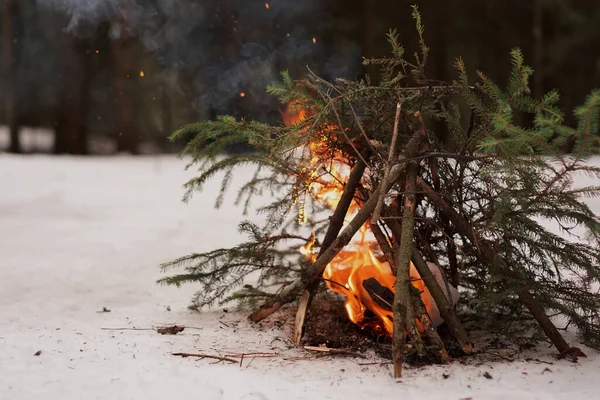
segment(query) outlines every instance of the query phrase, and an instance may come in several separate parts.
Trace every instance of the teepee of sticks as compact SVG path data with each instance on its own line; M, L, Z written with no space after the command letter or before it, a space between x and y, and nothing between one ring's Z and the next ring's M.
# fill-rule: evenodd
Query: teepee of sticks
M182 153L200 173L186 184L186 201L217 174L223 181L216 205L220 207L236 168L256 165L256 173L240 189L236 199L247 211L258 194L273 199L257 208L267 219L263 227L244 220L239 227L249 238L237 246L188 255L163 265L165 269L182 266L187 271L161 279L164 284L198 283L202 286L192 301L193 309L233 299L256 308L249 318L257 323L285 305L297 301L294 341L299 344L312 300L322 284L346 297L347 316L356 324L365 324L366 315L374 316L380 330L392 336L394 375L400 377L408 340L416 353L429 353L442 362L449 361L448 349L435 328L444 321L456 346L468 355L474 347L454 307L460 289L464 305L486 322L519 321L517 330L541 330L562 356L584 356L580 349L569 346L548 315L560 314L575 325L588 345L600 345L599 295L591 289L599 283L600 222L582 199L600 194L597 187L573 187L573 176L582 172L597 177L600 170L586 163L586 156L597 152L600 92L594 90L575 114L580 123L574 128L564 125L562 113L557 109L558 93L551 92L538 99L531 98L528 82L533 71L525 65L520 51L513 50L510 78L504 89L480 73L471 81L461 60L456 61L457 79L450 83L431 80L424 73L429 48L424 44L422 19L415 8L414 14L421 51L409 62L394 31L387 36L393 50L389 58L366 61L381 67L381 82L337 80L332 84L311 73L304 80L295 81L284 71L282 81L268 89L286 105L285 124L275 126L227 117L191 124L173 133L173 138L194 134ZM227 146L242 142L251 145L253 153L222 155ZM562 144L568 140L575 141L574 154L562 154ZM244 279L255 273L259 279L251 285Z

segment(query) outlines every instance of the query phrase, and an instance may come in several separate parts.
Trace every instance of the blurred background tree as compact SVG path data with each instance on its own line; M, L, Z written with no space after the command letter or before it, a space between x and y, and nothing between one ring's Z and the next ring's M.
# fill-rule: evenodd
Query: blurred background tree
M582 103L590 88L600 86L600 54L594 48L600 36L600 4L585 0L451 0L444 2L433 0L268 0L100 0L92 3L73 0L2 0L0 11L1 30L0 119L0 149L12 152L53 152L59 154L153 153L178 150L165 140L170 131L188 122L229 114L275 124L281 117L278 102L265 93L265 86L278 78L280 69L288 69L296 78L307 73L306 66L328 80L339 76L354 78L373 72L361 66L362 57L383 56L388 51L384 33L395 27L406 44L416 44L409 6L416 2L422 11L430 48L429 75L441 80L453 79L453 59L460 55L468 65L483 71L500 84L506 80L510 48L520 47L536 72L533 84L535 97L554 87L561 92L561 108L566 111ZM568 112L567 123L575 123ZM417 49L408 47L409 55Z

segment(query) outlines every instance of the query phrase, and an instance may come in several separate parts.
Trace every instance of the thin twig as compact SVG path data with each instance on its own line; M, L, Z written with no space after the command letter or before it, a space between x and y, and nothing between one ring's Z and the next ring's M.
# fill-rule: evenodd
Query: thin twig
M348 99L348 102L350 109L357 124L361 133L367 144L373 153L377 155L382 161L384 159L383 158L381 154L375 150L358 116L351 102Z
M221 321L218 321L219 323L228 328L230 328L230 326L225 323Z
M352 141L348 136L344 130L342 120L335 106L332 109L335 115L338 122L339 127L338 125L339 130L342 134L348 143L352 148L356 154L357 157L368 166L370 166L359 150L356 147ZM327 99L331 100L330 96L325 97L324 93L322 96L326 101Z
M392 165L395 156L397 139L398 135L399 121L401 113L402 107L400 103L397 103L393 132L388 158L384 172L383 178L383 182L387 181ZM371 218L371 223L376 224L379 219L384 201L386 193L380 193L376 206Z
M425 159L434 158L440 158L460 160L471 161L479 161L494 158L494 155L473 155L459 154L448 152L430 152L410 158L406 158L406 161L417 161Z
M350 100L346 98L347 101L356 123L366 143L374 154L376 154L383 162L383 158L379 152L376 152L372 145L366 132ZM308 70L315 79L329 87L338 93L339 97L334 98L328 97L331 99L325 108L332 106L334 107L333 103L334 103L338 100L344 100L345 97L342 91L337 87L331 83L321 78L317 75L307 66Z
M364 355L359 353L353 352L343 349L330 348L326 347L310 346L304 346L305 350L317 352L326 353L334 355L345 355L362 358L368 358Z
M113 328L106 328L104 327L100 329L103 330L117 331L130 330L135 331L150 330L155 331L155 329L153 328Z
M238 363L238 361L230 358L198 353L189 353L180 352L176 353L172 353L173 356L179 356L183 358L190 357L196 357L202 359L206 358L215 359L221 361L226 361L232 363Z
M321 279L326 282L330 283L339 287L343 290L350 291L346 286L338 282L334 281L330 279L324 278L322 277Z
M112 328L106 327L102 327L101 330L118 331L128 330L137 331L150 330L155 331L161 327L153 328L140 328L130 327L132 328L126 327ZM199 327L186 326L180 325L175 325L178 326L178 327L188 329L203 330L203 328Z
M356 147L352 141L345 132L342 120L335 106L331 96L327 93L323 93L322 91L318 91L319 94L327 104L326 107L327 109L331 104L331 108L335 115L338 123L339 130L356 154L357 157L365 163L365 165L370 166L366 160L361 153ZM310 70L307 65L307 68L311 74L320 80L320 78Z
M271 358L275 357L279 355L279 353L257 352L252 352L250 353L240 353L226 354L225 357L232 358L238 358L252 356L258 358Z

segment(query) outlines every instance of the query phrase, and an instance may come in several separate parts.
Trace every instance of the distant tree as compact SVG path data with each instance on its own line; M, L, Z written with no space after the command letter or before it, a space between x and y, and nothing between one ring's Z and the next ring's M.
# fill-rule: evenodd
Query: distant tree
M138 136L136 97L135 79L141 73L136 67L136 58L137 40L133 34L132 28L128 26L125 20L120 16L111 24L111 52L114 71L114 81L116 128L117 151L138 154L139 134Z
M88 154L87 137L88 127L86 122L90 106L90 78L89 58L91 51L88 40L69 36L68 41L71 45L68 49L62 50L64 55L70 55L62 58L61 72L60 76L62 82L55 124L55 133L54 154Z
M2 30L1 34L2 38L4 79L4 107L5 123L8 125L10 134L10 142L9 151L15 153L20 153L22 150L19 135L19 131L17 107L16 66L16 60L15 49L17 32L15 23L18 16L18 6L16 1L12 0L4 0L4 8L2 18Z

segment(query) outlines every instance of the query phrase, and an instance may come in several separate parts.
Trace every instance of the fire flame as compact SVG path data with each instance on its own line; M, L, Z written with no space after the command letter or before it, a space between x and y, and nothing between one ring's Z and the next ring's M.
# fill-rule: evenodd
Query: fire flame
M379 246L367 222L349 243L326 267L323 277L329 289L346 296L345 307L350 320L359 325L363 325L368 311L377 316L385 333L391 335L393 331L393 315L392 306L396 279L388 263L377 258ZM334 209L339 201L350 172L349 162L338 153L324 155L326 146L324 142L310 142L305 150L308 154L310 169L310 185L307 191L312 198ZM434 321L439 318L438 310L415 267L410 263L410 274L413 285L420 291L424 305ZM296 124L309 117L311 113L292 101L282 113L283 120L286 125ZM300 248L300 253L314 262L317 256L313 248L316 241L314 233L310 241ZM346 222L354 216L360 207L355 198L349 208ZM304 215L304 204L300 203L301 222L306 219ZM323 135L334 134L336 127L330 127ZM320 175L318 171L326 166L327 174ZM437 279L441 280L440 271L434 271Z
M346 296L345 307L350 320L358 325L362 325L369 311L377 316L385 332L390 336L393 331L393 315L392 306L395 289L396 278L392 271L388 262L380 260L376 255L378 244L366 223L346 248L339 252L337 256L328 264L323 274L327 287L331 290ZM421 293L421 297L428 313L436 315L438 312L423 281L411 262L410 267L410 275L412 283ZM324 198L328 200L335 198L339 199L341 193L338 189L335 196L331 196L331 188L320 187L325 193L317 194L316 198ZM317 256L309 250L315 243L312 239L301 253L315 261ZM358 210L358 205L354 201L349 211L350 216ZM328 205L333 208L338 201L332 202Z
M351 244L350 250L342 250L327 267L323 275L329 289L346 296L345 307L351 321L360 325L365 318L365 313L369 310L378 317L387 333L391 335L393 331L393 316L392 305L396 279L388 263L380 261L375 255L373 239L366 239L368 228L364 227L361 233L362 238L356 243ZM430 311L431 304L429 294L413 265L411 264L411 278L415 287L423 293L422 297L427 310Z
M283 121L286 126L294 125L304 120L313 114L303 107L300 103L296 101L292 101L286 105L286 110L280 111Z

